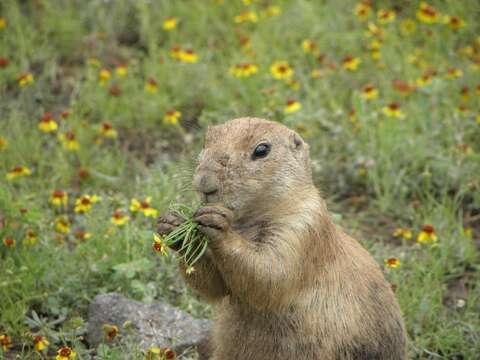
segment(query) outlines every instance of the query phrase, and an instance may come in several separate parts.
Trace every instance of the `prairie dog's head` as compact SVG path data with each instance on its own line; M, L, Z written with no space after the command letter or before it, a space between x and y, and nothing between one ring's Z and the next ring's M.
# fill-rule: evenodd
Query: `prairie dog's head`
M194 186L201 196L203 201L210 203L219 202L234 211L236 218L266 212L278 205L287 201L312 184L308 145L301 138L297 133L278 123L257 118L240 118L229 121L222 125L209 127L205 139L204 147L200 154L194 178Z

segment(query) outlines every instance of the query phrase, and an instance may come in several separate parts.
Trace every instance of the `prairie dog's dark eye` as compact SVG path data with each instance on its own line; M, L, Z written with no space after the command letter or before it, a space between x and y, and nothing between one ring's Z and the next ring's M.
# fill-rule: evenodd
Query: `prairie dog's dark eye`
M267 143L262 143L258 145L257 145L252 155L252 158L253 160L267 156L270 151L271 147L271 145Z

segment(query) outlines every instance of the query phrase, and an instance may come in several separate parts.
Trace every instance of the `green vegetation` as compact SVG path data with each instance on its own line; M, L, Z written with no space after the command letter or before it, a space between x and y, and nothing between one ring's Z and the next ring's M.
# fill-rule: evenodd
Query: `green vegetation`
M3 0L0 4L0 339L6 358L35 359L54 358L61 346L73 347L78 359L88 359L96 353L101 359L119 359L124 353L143 359L135 344L119 345L115 339L93 350L83 340L88 302L97 294L112 291L147 302L161 299L200 317L212 316L212 308L194 297L179 278L174 254L163 257L152 250L155 217L176 202L196 202L190 183L205 126L248 115L273 119L294 128L310 143L315 178L338 222L370 250L395 286L411 339L410 355L414 359L476 359L480 353L480 278L479 274L480 200L480 5L475 1L430 1L430 9L416 1L371 1L371 6L354 1L220 0L151 1ZM39 353L34 350L33 335L43 336L51 344Z

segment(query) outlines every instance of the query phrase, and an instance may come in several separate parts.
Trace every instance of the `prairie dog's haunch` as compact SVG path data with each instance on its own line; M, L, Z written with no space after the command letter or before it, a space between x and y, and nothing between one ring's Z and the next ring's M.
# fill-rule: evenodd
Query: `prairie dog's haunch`
M208 129L193 183L207 204L194 215L200 229L210 240L208 250L196 265L193 273L185 276L186 281L207 299L217 304L217 317L211 340L211 360L276 360L280 359L319 360L406 360L406 335L399 307L392 291L375 261L361 245L333 224L324 202L313 184L309 156L309 147L297 133L278 123L256 118L240 118ZM159 218L158 229L159 233L167 233L182 221L171 212Z

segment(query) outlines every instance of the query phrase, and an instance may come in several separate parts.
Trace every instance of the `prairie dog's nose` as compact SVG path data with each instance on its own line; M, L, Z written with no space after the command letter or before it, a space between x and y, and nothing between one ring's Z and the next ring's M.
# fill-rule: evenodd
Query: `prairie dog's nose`
M216 176L211 172L202 172L196 174L194 178L194 185L197 190L207 196L213 195L218 192L219 186L219 182Z

